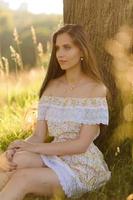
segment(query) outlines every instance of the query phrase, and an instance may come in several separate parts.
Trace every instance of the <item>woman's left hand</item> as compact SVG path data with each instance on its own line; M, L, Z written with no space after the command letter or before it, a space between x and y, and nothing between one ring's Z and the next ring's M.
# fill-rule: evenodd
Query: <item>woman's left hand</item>
M34 152L35 151L35 147L34 144L23 140L17 140L13 142L8 146L8 149L16 149L18 151L29 151Z

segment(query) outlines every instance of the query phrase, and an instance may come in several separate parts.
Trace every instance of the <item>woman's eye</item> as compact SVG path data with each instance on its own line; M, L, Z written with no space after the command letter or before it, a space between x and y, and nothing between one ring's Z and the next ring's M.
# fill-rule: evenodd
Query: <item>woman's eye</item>
M68 50L72 48L70 46L66 46L66 47L64 48Z
M69 46L64 46L64 48L63 46L64 50L68 50L72 48ZM60 51L58 50L63 48L55 47L55 50L58 51Z

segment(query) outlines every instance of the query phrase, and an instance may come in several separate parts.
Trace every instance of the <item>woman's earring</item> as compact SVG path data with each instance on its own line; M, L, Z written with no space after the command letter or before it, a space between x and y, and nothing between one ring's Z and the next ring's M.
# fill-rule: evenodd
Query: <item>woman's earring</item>
M83 61L83 57L80 57L80 60Z

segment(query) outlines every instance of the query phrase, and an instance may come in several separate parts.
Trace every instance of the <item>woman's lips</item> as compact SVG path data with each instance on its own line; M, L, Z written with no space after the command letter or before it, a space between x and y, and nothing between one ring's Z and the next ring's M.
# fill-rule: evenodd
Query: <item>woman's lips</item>
M59 63L62 64L66 63L68 61L60 60L59 59Z

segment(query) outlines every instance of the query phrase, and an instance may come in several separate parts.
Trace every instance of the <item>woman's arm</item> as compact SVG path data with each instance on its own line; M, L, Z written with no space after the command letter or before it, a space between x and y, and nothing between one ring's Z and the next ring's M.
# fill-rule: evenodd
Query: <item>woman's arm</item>
M46 121L44 121L38 120L34 131L32 135L25 139L26 142L35 143L43 143L46 137L47 133L47 125ZM9 161L12 161L13 157L16 152L15 147L14 149L10 149L10 146L15 144L16 145L19 141L20 140L16 140L11 143L10 144L8 147L8 148L5 153L6 153L6 156Z
M33 143L41 143L42 142L43 143L45 141L47 133L47 125L46 120L38 120L36 126L36 127L32 135L25 139L25 141Z
M29 143L43 143L45 141L47 133L47 124L45 120L38 120L36 124L35 130L34 130L33 134L24 140L25 141ZM16 140L12 142L11 142L8 147L8 150L7 155L8 159L12 158L14 155L15 151L9 151L9 149L12 149L10 147L15 145L16 146L18 145L20 140Z
M77 138L70 141L60 142L53 143L49 143L34 145L35 151L37 153L39 153L47 155L59 155L57 156L64 155L68 155L84 153L97 135L99 129L99 125L82 125L80 132L80 136Z
M10 148L18 148L18 151L27 150L25 151L30 151L36 153L47 155L55 155L59 156L64 155L70 155L84 153L92 142L96 136L98 132L99 126L97 125L82 125L79 137L70 141L61 142L51 143L35 143L19 141L15 144L10 146Z

